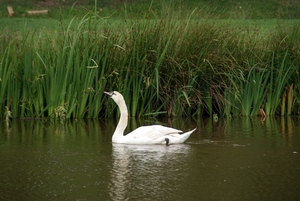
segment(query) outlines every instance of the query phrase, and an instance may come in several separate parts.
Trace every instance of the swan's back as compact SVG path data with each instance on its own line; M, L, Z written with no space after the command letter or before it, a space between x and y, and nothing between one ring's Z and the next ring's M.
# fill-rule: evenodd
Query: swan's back
M195 129L191 131L184 133L180 130L172 128L159 125L153 125L149 126L142 126L136 129L130 133L124 136L123 140L122 138L123 143L130 144L166 144L166 138L170 139L169 140L169 144L183 143L190 135ZM179 134L182 133L184 134Z

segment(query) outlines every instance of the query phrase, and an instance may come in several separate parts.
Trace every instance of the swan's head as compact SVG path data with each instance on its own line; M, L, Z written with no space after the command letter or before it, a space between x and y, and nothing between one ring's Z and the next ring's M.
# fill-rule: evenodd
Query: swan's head
M114 103L121 104L119 103L124 103L124 99L121 93L120 93L116 91L110 92L105 92L107 91L103 92L106 94L116 102Z

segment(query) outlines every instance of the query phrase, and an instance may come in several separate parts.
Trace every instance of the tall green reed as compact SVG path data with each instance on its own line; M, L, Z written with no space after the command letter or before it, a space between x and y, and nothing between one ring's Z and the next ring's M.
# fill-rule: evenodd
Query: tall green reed
M252 66L254 67L250 67L249 71L241 71L239 68L236 73L232 73L228 76L231 83L229 88L227 89L227 93L225 97L228 101L227 105L228 107L225 111L225 116L231 116L231 112L235 116L239 115L246 116L253 116L257 115L260 108L261 108L265 98L266 92L266 86L269 80L269 73L267 69L260 68L256 66Z
M45 30L33 32L24 32L18 37L2 37L0 80L1 89L0 94L1 116L4 116L6 110L10 111L13 117L93 118L102 117L111 117L119 114L116 106L103 95L103 90L117 90L122 92L128 106L130 116L155 116L159 115L178 116L212 115L216 113L226 116L236 115L252 116L257 115L259 109L264 109L268 115L273 115L278 113L284 90L293 83L299 86L298 67L299 61L294 51L299 51L299 47L291 42L287 43L282 39L296 41L300 38L297 31L291 36L285 32L275 33L268 38L257 38L257 30L251 27L237 28L228 23L216 20L193 20L193 13L189 14L184 20L162 19L120 20L102 19L92 13L85 16L81 19L73 18L66 27L62 24L59 30ZM289 114L296 113L298 104L292 104L292 98L289 104ZM296 86L294 96L296 100L300 88Z
M283 58L276 58L275 52L272 57L271 67L270 72L270 77L268 89L265 106L265 111L267 115L275 115L280 104L281 98L284 90L288 83L288 81L293 73L295 68L291 62L290 62L288 53L284 53Z
M6 59L6 62L1 62L2 68L1 76L5 82L5 86L2 85L5 90L1 91L1 101L10 108L14 117L42 117L46 116L60 118L68 118L97 117L102 107L101 98L105 83L105 60L101 65L101 71L97 62L101 56L105 57L108 52L103 51L100 55L97 45L101 40L107 39L100 37L95 40L91 41L92 33L91 17L86 16L73 26L74 20L71 21L68 27L61 32L41 32L39 36L31 35L31 38L23 34L21 47L12 40L12 45L7 47L6 52L20 52L20 54L10 55L4 54L3 60ZM36 47L39 43L42 46ZM92 30L96 30L95 26Z

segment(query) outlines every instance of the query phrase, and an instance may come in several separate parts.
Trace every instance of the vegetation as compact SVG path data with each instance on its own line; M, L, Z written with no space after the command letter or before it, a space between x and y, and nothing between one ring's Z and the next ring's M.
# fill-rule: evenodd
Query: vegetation
M134 19L129 15L130 11L125 4L122 11L123 19L102 18L97 9L93 9L84 16L71 18L67 24L65 20L60 20L55 29L44 28L28 31L25 19L21 31L2 30L0 37L0 113L3 118L23 118L27 117L42 118L88 118L109 117L117 114L116 106L103 95L103 90L117 90L123 93L131 116L165 115L172 116L194 116L218 114L224 116L285 115L300 114L300 81L299 77L300 55L300 32L299 21L286 21L276 24L258 27L257 24L267 24L272 21L245 21L214 19L210 14L199 19L199 11L195 8L188 13L179 14L172 4L164 18L150 6L138 19Z
M95 3L95 0L0 0L0 16L4 17L8 16L6 6L12 6L15 12L16 17L20 17L28 16L27 11L32 10L45 9L49 10L48 17L57 19L58 18L71 18L75 15L82 16L89 10L94 10L96 4L96 10L101 17L109 16L112 18L118 18L123 17L126 12L127 17L139 19L148 13L149 9L152 13L151 18L158 17L164 17L176 14L176 15L181 14L191 13L194 8L199 8L196 12L201 17L206 16L223 18L238 19L292 19L300 18L300 2L297 0L264 0L262 4L260 0L241 0L237 1L223 0L168 0L161 1L150 0L97 0ZM126 9L124 6L126 3Z

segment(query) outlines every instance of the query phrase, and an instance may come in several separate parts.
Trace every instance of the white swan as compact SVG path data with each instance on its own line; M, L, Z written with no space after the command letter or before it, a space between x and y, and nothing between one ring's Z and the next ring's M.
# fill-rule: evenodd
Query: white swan
M111 92L103 92L110 96L115 102L118 106L121 114L119 122L112 137L112 143L133 144L167 144L165 145L183 143L196 129L196 128L188 132L184 133L180 130L172 128L159 125L143 126L136 129L130 133L124 136L124 131L127 126L128 120L128 113L126 104L122 94L116 91Z

